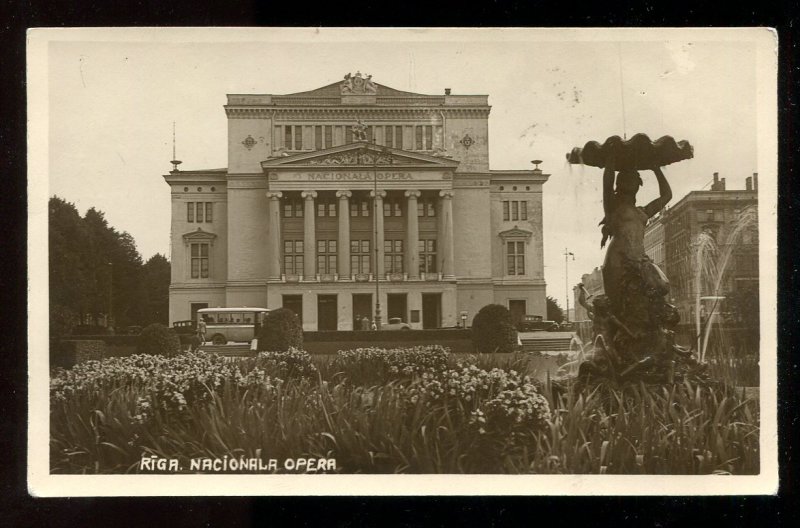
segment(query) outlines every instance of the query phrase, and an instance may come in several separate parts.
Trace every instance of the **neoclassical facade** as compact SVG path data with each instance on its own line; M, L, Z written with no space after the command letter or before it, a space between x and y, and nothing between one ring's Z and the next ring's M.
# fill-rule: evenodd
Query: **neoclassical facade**
M468 325L480 307L494 302L508 306L515 315L546 315L542 233L542 189L549 176L537 168L525 170L489 170L488 95L425 95L394 90L358 73L336 83L311 91L286 95L228 95L225 110L228 121L228 167L223 169L172 171L163 177L170 186L172 203L170 321L190 319L198 308L219 306L288 307L300 315L305 330L351 330L357 316L373 318L378 294L383 322L397 316L415 328L453 327L465 317Z

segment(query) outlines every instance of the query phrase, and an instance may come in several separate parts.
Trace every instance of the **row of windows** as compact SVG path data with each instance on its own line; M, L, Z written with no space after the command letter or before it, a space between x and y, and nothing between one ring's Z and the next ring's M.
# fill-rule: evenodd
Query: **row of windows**
M317 273L324 274L337 274L337 240L317 240ZM351 240L351 272L357 274L366 274L371 273L371 240ZM304 267L304 244L302 240L284 240L284 274L302 274ZM386 273L404 273L404 241L400 239L384 240L384 267ZM430 239L418 240L418 247L420 255L420 271L429 273L436 272L436 240Z
M187 202L187 222L193 223L212 222L213 214L213 202Z
M302 218L304 214L304 205L302 200L286 200L283 206L283 218ZM420 198L417 203L417 217L436 217L436 200L432 198ZM337 217L337 202L333 200L316 200L317 217ZM399 217L403 216L402 199L388 199L383 202L383 212L385 217L395 216ZM370 201L350 201L350 217L361 217L370 217ZM523 219L527 218L526 212Z
M317 240L317 274L337 274L337 250L338 244L336 240ZM304 240L284 240L284 274L304 274ZM371 240L365 240L351 240L351 272L355 274L371 274ZM404 273L404 241L400 239L384 240L384 267L386 273ZM191 278L209 278L209 265L210 243L191 243ZM525 275L525 242L507 242L507 275ZM437 240L429 239L418 240L419 260L419 271L423 273L436 273ZM740 271L757 270L757 257L747 257L736 261Z
M276 127L276 135L286 149L298 151L307 150L319 150L335 146L335 135L334 130L336 126L340 139L343 133L344 144L353 143L353 131L351 125L281 125ZM405 144L403 125L377 125L367 127L366 134L368 142L375 143L399 149L433 150L434 138L434 133L441 134L441 127L437 127L434 132L434 125L406 125L412 139L410 144Z
M527 201L503 201L503 220L508 221L527 220Z

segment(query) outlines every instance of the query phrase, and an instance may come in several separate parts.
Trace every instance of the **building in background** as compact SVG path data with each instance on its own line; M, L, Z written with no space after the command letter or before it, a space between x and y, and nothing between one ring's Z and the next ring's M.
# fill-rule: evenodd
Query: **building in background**
M682 323L693 323L696 319L695 315L697 295L697 275L703 267L723 267L724 271L718 295L731 301L745 291L757 292L759 276L758 255L758 232L757 215L753 212L757 207L758 174L746 178L746 188L742 190L727 190L724 179L715 172L711 190L690 192L662 214L665 265L663 269L670 281L670 296L679 311ZM703 262L697 262L696 253L698 238L703 232L712 238L716 247L716 256ZM712 296L714 287L709 281L701 281L700 296ZM716 311L732 316L732 305L724 302ZM706 303L701 303L701 318L705 319ZM750 220L744 228L743 219ZM723 263L725 253L731 254Z
M580 304L579 300L581 291L580 286L581 283L588 292L587 299L591 302L593 297L604 294L604 287L601 267L597 267L590 273L582 275L581 282L573 287L573 295L575 311L573 320L577 322L590 320L584 307Z
M663 221L664 210L662 210L648 220L645 230L644 237L644 247L646 255L663 271L665 267L664 252L664 228Z
M542 229L542 189L549 176L537 167L531 170L489 170L488 95L426 95L394 90L358 73L318 89L289 95L235 94L227 96L228 166L220 169L179 171L176 166L165 178L172 196L170 321L194 318L196 309L215 306L288 307L300 315L305 330L351 330L357 316L375 318L376 279L379 283L382 321L396 316L416 328L455 326L465 312L467 323L487 303L507 305L517 319L526 314L546 316Z

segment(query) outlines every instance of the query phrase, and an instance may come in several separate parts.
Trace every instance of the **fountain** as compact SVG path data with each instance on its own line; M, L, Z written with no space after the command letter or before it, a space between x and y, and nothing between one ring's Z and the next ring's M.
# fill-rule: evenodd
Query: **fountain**
M711 332L713 328L720 329L718 308L725 299L723 285L734 250L740 246L742 235L745 231L757 225L757 206L751 206L744 209L740 214L726 238L720 249L713 237L705 231L697 235L694 244L695 256L695 320L698 356L701 362L706 360L708 353L708 345ZM701 307L703 301L711 302L711 309L706 311L707 317L704 328L701 324ZM719 333L719 348L723 350L727 349L724 338L724 334Z
M694 150L687 141L677 142L669 135L652 142L645 134L637 134L628 141L613 135L603 143L589 142L582 148L575 148L567 156L567 161L603 168L603 203L605 216L601 222L602 228L601 248L610 239L603 268L604 294L590 299L584 288L579 298L593 322L594 356L580 365L578 377L581 384L593 378L609 378L620 382L637 380L659 383L670 383L685 379L706 380L705 365L695 359L691 351L675 344L675 329L679 321L677 309L665 300L669 290L669 282L661 270L645 255L643 238L646 220L661 210L672 197L671 189L661 169L665 165L691 158ZM643 207L636 206L636 194L643 183L638 170L652 170L659 187L659 197Z

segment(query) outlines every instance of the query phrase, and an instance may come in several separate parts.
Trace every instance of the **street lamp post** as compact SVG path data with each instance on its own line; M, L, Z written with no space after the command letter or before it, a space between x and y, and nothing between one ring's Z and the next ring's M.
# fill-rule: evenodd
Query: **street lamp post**
M569 286L568 269L568 265L569 257L572 256L572 260L575 261L574 254L575 253L569 252L568 248L565 248L564 257L565 255L565 287L566 309L566 313L565 315L567 324L570 322L569 315Z
M375 320L376 330L380 330L381 326L381 315L380 292L380 276L378 272L379 267L378 262L379 257L378 248L378 220L377 215L383 212L378 210L378 204L377 199L378 195L377 182L377 156L375 156L373 166L373 176L374 196L373 200L374 206L373 224L374 232L373 242L374 256L374 266L376 299L375 304Z
M108 314L108 319L106 323L106 328L111 327L111 321L113 317L113 263L108 261L109 271L109 290L108 295L109 299Z

